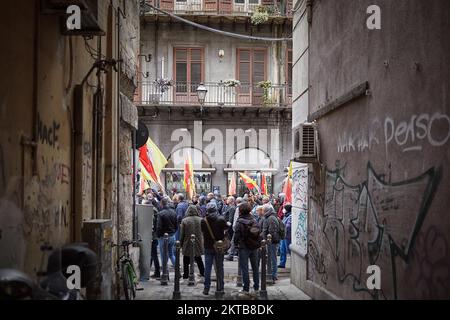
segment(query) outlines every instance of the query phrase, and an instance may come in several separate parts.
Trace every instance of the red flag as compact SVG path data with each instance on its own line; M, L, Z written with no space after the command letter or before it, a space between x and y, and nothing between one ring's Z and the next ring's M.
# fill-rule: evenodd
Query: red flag
M141 163L141 164L145 170L150 176L151 180L156 183L159 183L159 177L156 173L153 164L148 155L148 149L146 144L139 149L139 159Z
M235 196L233 195L237 194L236 189L236 176L234 172L233 173L230 183L228 193L229 196Z
M292 203L292 178L291 180L288 176L285 181L284 187L283 188L283 192L285 195L285 199L284 204L289 203L293 204Z
M266 178L265 174L262 174L261 185L261 192L262 194L267 196L268 195L268 191Z
M187 156L184 169L184 186L186 191L186 195L191 199L192 199L195 192L195 186L194 177L193 166L192 161L190 155Z
M239 174L241 178L244 182L249 190L258 189L259 189L257 185L256 181L255 181L246 175L242 173L239 173Z

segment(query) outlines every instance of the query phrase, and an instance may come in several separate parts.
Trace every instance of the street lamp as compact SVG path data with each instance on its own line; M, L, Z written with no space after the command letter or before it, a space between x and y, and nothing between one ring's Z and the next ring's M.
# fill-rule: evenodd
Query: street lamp
M197 92L198 100L201 106L201 110L203 113L203 106L205 102L206 96L206 95L208 91L206 87L203 83L200 83L200 84L196 91Z

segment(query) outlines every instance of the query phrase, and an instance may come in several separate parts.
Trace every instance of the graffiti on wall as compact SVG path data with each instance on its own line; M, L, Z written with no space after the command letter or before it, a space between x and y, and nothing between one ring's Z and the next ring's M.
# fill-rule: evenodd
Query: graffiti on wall
M296 164L293 168L293 177L292 202L293 207L292 211L293 217L293 230L295 233L293 239L294 239L293 244L297 246L301 255L306 256L307 252L307 219L308 201L307 197L308 191L308 166Z
M42 120L40 115L38 113L37 118L37 129L39 142L42 144L48 145L54 148L58 147L59 133L60 127L61 129L61 124L55 121L52 121L51 124L47 124Z
M342 284L350 284L354 291L367 293L375 299L383 298L392 299L398 298L397 266L400 260L406 263L410 262L418 233L421 228L436 189L440 180L440 169L432 168L415 178L395 183L385 182L383 176L377 173L369 162L367 168L367 179L358 185L349 185L345 179L341 168L326 173L324 194L311 199L311 216L317 216L316 227L310 229L308 248L308 255L310 262L309 272L317 275L326 284L332 277ZM365 287L366 267L375 264L385 270L382 279L382 291L370 291Z
M416 114L405 120L401 121L396 121L391 117L385 117L383 124L376 119L366 128L362 128L357 131L343 131L339 133L337 140L337 149L338 153L363 152L372 149L383 141L387 149L391 145L401 148L402 152L419 151L423 150L423 144L426 143L434 147L440 147L448 143L450 139L450 116L437 112L432 114L428 113Z

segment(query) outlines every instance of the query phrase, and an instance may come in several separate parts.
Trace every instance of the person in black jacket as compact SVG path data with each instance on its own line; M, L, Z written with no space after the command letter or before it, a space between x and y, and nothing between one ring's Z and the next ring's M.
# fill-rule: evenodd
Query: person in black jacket
M253 285L254 293L258 295L259 287L259 275L258 250L261 245L261 240L259 224L251 213L252 209L249 203L243 203L240 207L239 211L240 215L236 224L234 236L234 242L239 251L239 264L242 272L243 288L240 292L240 294L249 295L250 283L248 261L251 263L253 275ZM250 231L252 227L257 231L257 235L253 236Z
M215 202L209 202L206 207L206 216L201 223L201 227L204 239L205 255L205 277L203 294L208 296L211 283L211 272L214 260L216 261L217 271L222 281L216 289L217 292L222 292L224 287L224 282L223 255L220 255L222 259L219 259L219 254L216 253L214 246L215 241L223 240L225 237L225 231L228 229L229 225L222 216L219 216L217 212L217 207Z
M175 266L175 256L174 252L175 242L175 233L178 229L177 216L174 209L169 206L170 200L168 197L164 197L161 201L162 208L158 215L156 233L158 238L161 257L161 259L164 263L164 235L166 232L169 236L169 258L173 266Z

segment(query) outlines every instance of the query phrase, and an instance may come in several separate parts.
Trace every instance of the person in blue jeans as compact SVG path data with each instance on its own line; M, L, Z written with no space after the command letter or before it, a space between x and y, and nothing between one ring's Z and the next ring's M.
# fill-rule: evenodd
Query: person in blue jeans
M269 233L272 237L272 243L268 247L268 252L269 258L271 262L271 275L274 282L278 279L278 273L277 254L278 246L280 242L280 224L276 213L273 207L269 204L264 204L263 209L264 215L262 236L267 241Z
M213 264L216 264L216 271L220 280L217 288L216 289L217 292L223 292L224 286L223 254L219 256L219 254L215 252L214 245L215 241L223 240L225 237L225 231L228 229L229 225L226 221L223 216L219 216L217 210L217 206L215 202L212 201L206 205L206 216L201 223L201 229L204 237L205 257L205 277L203 294L208 296L211 284L211 273Z
M283 217L283 222L286 227L286 234L285 239L281 240L280 245L280 263L278 267L279 268L284 268L286 267L287 255L291 253L289 247L291 243L291 215L292 207L289 203L284 206L283 212L284 218Z
M235 229L234 242L239 251L239 264L241 269L243 282L243 289L239 292L246 295L249 294L250 286L249 268L248 264L249 260L252 267L253 277L253 288L256 295L259 291L259 261L258 249L260 248L262 239L260 234L261 232L259 225L252 213L251 214L252 209L249 203L243 203L240 207L239 212L240 216L237 221Z
M169 206L171 200L167 197L164 197L161 201L162 208L158 214L158 218L157 223L156 232L158 239L162 263L164 264L167 258L165 255L164 246L164 236L166 233L169 235L168 242L168 248L169 258L173 266L175 266L175 256L174 252L175 242L175 234L178 228L177 217L175 210Z

